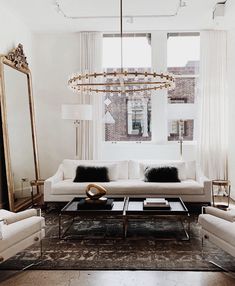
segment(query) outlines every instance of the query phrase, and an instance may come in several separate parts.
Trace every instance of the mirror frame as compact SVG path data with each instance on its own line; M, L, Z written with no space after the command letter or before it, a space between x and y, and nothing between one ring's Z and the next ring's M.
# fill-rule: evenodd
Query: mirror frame
M30 70L23 50L23 47L20 43L16 48L9 52L8 55L0 55L0 101L2 124L2 128L4 148L5 163L8 192L9 207L11 211L17 211L26 207L30 205L32 201L32 197L22 199L18 204L15 204L14 199L14 186L13 175L11 166L11 162L9 140L8 126L7 121L6 98L5 88L4 69L4 64L20 72L25 74L27 78L27 85L29 108L31 125L31 129L33 153L34 162L35 170L35 179L39 180L40 176L39 169L39 165L37 143L36 137L35 116L33 97L32 88L32 78ZM33 198L34 200L42 197L37 188L37 194Z

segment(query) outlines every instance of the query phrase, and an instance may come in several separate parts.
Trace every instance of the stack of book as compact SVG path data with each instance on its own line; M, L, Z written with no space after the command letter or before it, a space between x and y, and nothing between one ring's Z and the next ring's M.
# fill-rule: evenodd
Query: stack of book
M146 198L143 203L144 210L145 209L162 210L169 210L171 208L169 203L166 199L162 198Z

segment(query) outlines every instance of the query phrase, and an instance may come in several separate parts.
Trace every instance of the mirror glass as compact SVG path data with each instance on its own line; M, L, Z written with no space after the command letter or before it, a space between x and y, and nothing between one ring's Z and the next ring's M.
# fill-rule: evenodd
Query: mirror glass
M35 179L35 168L33 150L33 142L32 137L31 122L28 86L28 80L27 75L5 64L4 65L4 74L5 96L5 108L7 128L8 136L8 140L11 170L13 182L13 186L14 192L13 194L14 202L15 207L28 197L31 197L30 181Z

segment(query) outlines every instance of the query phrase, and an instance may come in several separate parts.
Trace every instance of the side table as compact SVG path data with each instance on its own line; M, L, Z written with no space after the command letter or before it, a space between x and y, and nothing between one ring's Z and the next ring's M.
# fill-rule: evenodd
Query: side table
M40 194L39 189L39 187L44 185L44 181L46 180L40 179L36 180L38 179L34 180L32 180L30 181L31 191L31 195L32 207L34 207L34 197L33 190L34 192L34 187L36 187L37 191L37 195L39 195Z
M217 179L219 180L212 180L212 194L213 206L216 207L223 209L228 209L229 207L230 200L231 184L229 180L221 180ZM219 203L217 205L215 202L215 197L219 195L222 190L223 192L223 196L227 197L227 205ZM217 195L215 194L215 190L216 186L218 189L219 190Z

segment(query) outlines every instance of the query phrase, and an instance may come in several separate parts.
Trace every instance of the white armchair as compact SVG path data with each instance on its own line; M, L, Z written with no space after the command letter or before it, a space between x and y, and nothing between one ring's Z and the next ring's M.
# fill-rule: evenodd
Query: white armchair
M33 209L23 211L18 213L14 213L0 208L0 263L1 263L28 247L37 242L40 242L45 235L45 220L37 210Z
M235 210L224 211L217 208L211 207L203 208L203 213L199 217L198 221L201 226L202 247L203 245L203 240L206 239L213 243L222 249L226 252L235 257ZM216 265L220 267L217 263ZM214 264L216 263L211 262Z

